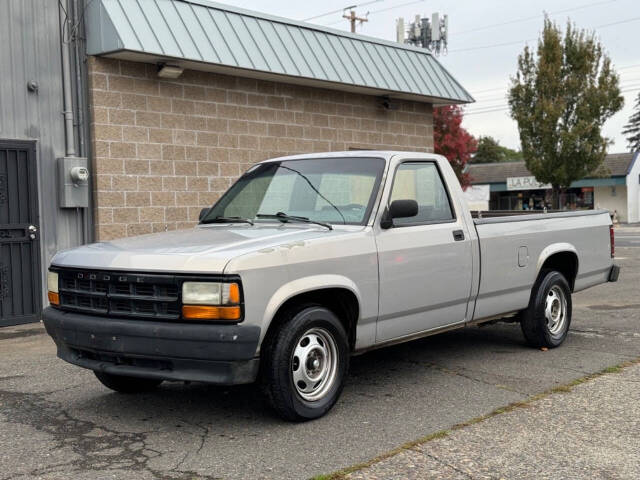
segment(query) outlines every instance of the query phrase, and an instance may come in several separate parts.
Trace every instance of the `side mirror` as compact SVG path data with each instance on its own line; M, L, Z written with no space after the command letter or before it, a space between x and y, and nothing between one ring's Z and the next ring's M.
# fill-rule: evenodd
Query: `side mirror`
M206 215L207 215L210 210L210 208L203 208L200 212L199 217L199 221L202 221Z
M408 199L404 200L394 200L391 204L385 211L380 224L383 229L387 229L393 227L393 219L398 218L405 218L417 216L419 208L417 201Z

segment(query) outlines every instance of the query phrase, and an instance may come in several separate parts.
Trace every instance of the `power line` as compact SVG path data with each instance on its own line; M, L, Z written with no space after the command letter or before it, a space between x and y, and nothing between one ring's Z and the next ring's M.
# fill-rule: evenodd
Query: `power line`
M349 9L353 9L380 2L386 0L372 0L367 2L353 5L345 7L341 9L328 12L311 17L303 19L301 21L308 21L312 20L326 16L344 12L344 11Z
M459 32L452 32L452 35L460 35L489 29L500 26L514 24L541 18L545 15L536 15L533 16L510 20L503 22L489 25ZM548 13L549 16L556 15L572 11L588 8L596 6L615 2L619 0L606 0L578 6Z
M482 94L503 90L506 91L510 86L506 85L502 87L497 87L489 88L481 90L476 90L470 89L471 94L475 97L479 95L482 96ZM624 65L619 67L615 67L614 70L618 71L620 70L624 70L638 68L640 67L640 63L636 64ZM633 75L638 72L629 72L628 75ZM635 78L633 79L626 79L629 80L636 80ZM485 101L489 99L485 99L481 101Z
M483 111L479 111L465 112L464 114L465 118L467 116L481 114L491 113L508 110L508 106L503 108L499 108L491 110Z
M465 115L469 114L486 113L496 111L507 110L510 106L505 102L486 105L471 106L470 109L465 112ZM636 90L640 90L640 83L631 82L626 84L620 85L620 93L624 93L631 92ZM492 100L484 100L487 101L494 101L499 99L494 99Z
M497 107L489 108L488 106L486 110L476 110L468 111L464 112L464 116L483 114L500 112L509 110L509 106L504 106L502 107ZM621 90L621 93L636 91L640 91L640 85L639 87L631 88L625 90Z
M449 52L452 53L456 52L469 51L485 49L493 48L512 45L524 43L531 41L537 40L537 38L531 38L529 39L519 40L515 41L486 45L482 46L472 47L457 49L450 49Z
M449 52L451 53L455 52L470 51L482 49L488 49L498 47L506 46L523 43L536 40L539 38L531 38L522 40L494 44L475 47L471 47L459 49L450 49ZM591 28L595 29L599 29L640 20L640 17L634 17L632 18L618 21L600 25Z
M506 86L504 87L497 87L483 90L473 91L472 92L473 95L488 92L505 89L509 87Z
M415 0L413 1L389 7L368 12L369 15L371 15L384 12L403 7L420 3L423 3L427 0ZM328 26L334 25L340 23L342 23L342 20L338 20L330 23L325 24Z
M622 70L627 69L640 67L640 62L639 64L625 65L627 66L618 67L617 70Z
M640 17L635 17L630 19L618 21L593 27L594 28L604 28L617 25L631 22L640 20Z
M375 11L370 12L370 14L380 13L407 6L425 2L427 0L415 0L413 1L393 6L388 7L383 9L373 10Z

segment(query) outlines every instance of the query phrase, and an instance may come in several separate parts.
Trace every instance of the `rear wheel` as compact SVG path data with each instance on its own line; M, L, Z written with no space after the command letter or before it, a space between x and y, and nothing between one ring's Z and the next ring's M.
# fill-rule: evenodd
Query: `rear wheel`
M161 384L163 380L115 375L103 372L94 371L95 375L101 383L112 390L122 393L139 393L151 391Z
M564 276L556 271L542 271L534 287L529 306L522 314L521 327L527 342L532 346L538 348L542 347L553 348L562 344L568 333L571 321L572 305L570 288Z
M266 396L270 404L282 418L292 421L304 421L320 417L331 409L339 397L343 388L344 378L348 368L349 352L346 332L338 318L325 307L308 305L285 312L278 320L279 324L276 331L265 340L262 352L262 368L261 379Z

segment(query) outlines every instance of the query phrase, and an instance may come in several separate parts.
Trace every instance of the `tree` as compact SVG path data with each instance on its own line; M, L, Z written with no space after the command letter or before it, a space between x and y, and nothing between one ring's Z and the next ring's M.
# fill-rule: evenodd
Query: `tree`
M631 116L622 133L626 136L628 143L628 147L631 152L640 151L640 94L639 92L634 108L635 112Z
M434 149L435 153L440 154L446 157L453 168L463 188L469 185L470 181L469 175L464 172L466 165L477 146L477 142L473 136L465 129L461 127L463 115L462 110L459 106L453 105L443 107L435 108L433 113L434 133Z
M549 183L553 186L554 208L559 208L559 191L568 187L574 181L596 173L602 166L610 139L601 136L602 124L623 107L623 101L618 84L618 75L612 70L610 59L593 33L577 30L569 21L564 37L556 24L545 18L543 31L535 55L527 46L518 58L518 71L509 91L509 104L512 117L518 124L523 156L529 170L541 183Z
M522 160L522 154L515 150L500 145L499 142L490 136L480 136L478 140L477 148L476 152L471 160L472 163L512 162Z

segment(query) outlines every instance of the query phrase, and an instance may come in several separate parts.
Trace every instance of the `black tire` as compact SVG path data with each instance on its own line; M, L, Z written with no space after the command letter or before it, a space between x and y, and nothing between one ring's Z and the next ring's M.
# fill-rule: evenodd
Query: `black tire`
M522 331L529 345L536 348L555 348L562 344L566 338L570 327L572 312L571 290L565 277L559 271L545 270L540 273L534 286L528 308L522 313L521 324ZM554 322L552 312L554 303L560 308L564 308L564 318L560 325L560 315L558 315L558 322ZM563 299L566 304L562 307ZM550 314L552 319L547 319Z
M347 335L341 321L329 310L319 305L305 305L285 311L273 321L278 322L263 343L261 354L261 383L267 401L277 414L289 421L306 421L321 417L333 407L342 392L349 363L349 351ZM314 393L300 392L294 383L294 374L302 367L300 359L294 355L308 338L312 331L332 336L325 345L326 350L331 350L332 360L322 362L323 367L333 365L333 357L336 363L332 370L336 375L331 375L332 381L326 383L324 389L317 391L323 396L312 400L306 399L301 395L310 395ZM308 365L307 360L301 360L304 365ZM311 352L306 359L311 358ZM303 382L303 387L309 387Z
M94 371L95 375L102 384L110 389L120 393L127 393L127 394L148 392L159 386L163 381L159 379L154 379L134 377L115 375L103 372Z

